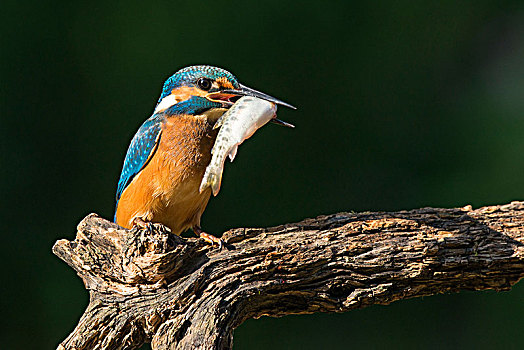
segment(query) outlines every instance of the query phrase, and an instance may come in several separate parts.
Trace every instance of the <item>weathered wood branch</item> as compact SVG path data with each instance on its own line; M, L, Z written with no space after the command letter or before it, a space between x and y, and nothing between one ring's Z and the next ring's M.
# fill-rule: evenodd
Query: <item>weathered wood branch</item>
M90 303L73 332L59 345L59 349L133 349L151 340L153 349L228 349L232 347L232 331L245 320L251 318L320 312L342 312L375 304L388 304L396 300L462 290L507 290L524 276L524 201L509 204L479 208L442 209L428 208L397 212L341 213L265 229L236 229L226 232L223 237L227 247L222 252L196 239L185 239L172 235L163 226L154 224L154 230L126 230L93 214L89 215L79 225L75 241L59 240L52 251L73 268L83 280L90 294Z

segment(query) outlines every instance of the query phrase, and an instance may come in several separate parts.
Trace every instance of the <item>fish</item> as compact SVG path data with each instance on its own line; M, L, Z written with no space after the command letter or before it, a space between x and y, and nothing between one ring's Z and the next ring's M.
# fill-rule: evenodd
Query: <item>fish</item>
M217 120L213 128L215 129L220 128L213 147L211 151L212 157L209 164L206 169L199 188L200 194L210 186L215 197L220 189L224 163L227 157L233 161L237 153L238 147L242 142L250 137L260 128L270 121L283 125L292 127L294 126L276 119L277 106L273 103L259 98L248 96L243 96L232 107Z

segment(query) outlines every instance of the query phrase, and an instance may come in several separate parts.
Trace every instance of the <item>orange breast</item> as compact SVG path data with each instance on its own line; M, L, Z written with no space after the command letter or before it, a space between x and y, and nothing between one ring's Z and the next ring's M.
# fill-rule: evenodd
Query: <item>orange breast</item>
M190 227L200 224L200 219L210 197L210 190L199 193L200 182L211 157L210 152L217 134L217 130L211 130L215 120L226 110L218 109L200 116L175 116L168 118L162 127L162 131L157 150L148 163L135 177L121 195L116 214L117 223L124 227L131 228L133 217L140 217L147 221L162 223L170 228L174 234L179 234Z

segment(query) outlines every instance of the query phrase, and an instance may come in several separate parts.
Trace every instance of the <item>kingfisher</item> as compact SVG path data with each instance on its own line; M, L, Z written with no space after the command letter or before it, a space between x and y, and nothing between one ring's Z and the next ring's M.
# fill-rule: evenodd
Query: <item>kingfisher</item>
M211 152L218 130L213 129L215 122L242 96L252 96L295 109L294 107L274 97L240 84L234 75L223 69L206 65L197 65L181 69L166 80L152 116L145 120L132 139L126 154L117 189L114 222L125 228L139 227L144 228L150 227L151 223L160 223L170 228L171 232L178 235L190 228L195 234L212 245L217 244L221 249L223 244L222 240L202 230L200 224L202 214L205 209L211 194L210 187L200 194L199 187L205 170L211 159ZM286 125L277 119L273 119L278 124Z

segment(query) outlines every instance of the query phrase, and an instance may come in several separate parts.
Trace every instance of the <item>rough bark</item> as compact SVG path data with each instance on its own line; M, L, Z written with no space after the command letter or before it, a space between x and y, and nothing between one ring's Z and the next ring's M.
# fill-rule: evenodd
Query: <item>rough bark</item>
M77 238L73 241L58 240L52 251L73 268L83 280L90 294L90 303L73 332L59 345L58 349L134 349L151 340L153 349L230 349L233 343L232 331L245 320L251 318L320 312L343 312L373 304L388 304L396 300L464 290L507 290L524 276L524 201L511 204L485 207L474 210L470 206L454 209L425 208L408 211L393 212L339 213L270 228L243 228L231 230L222 235L227 247L220 251L197 239L184 239L174 235L157 223L152 230L126 230L93 214L86 217L78 226Z

